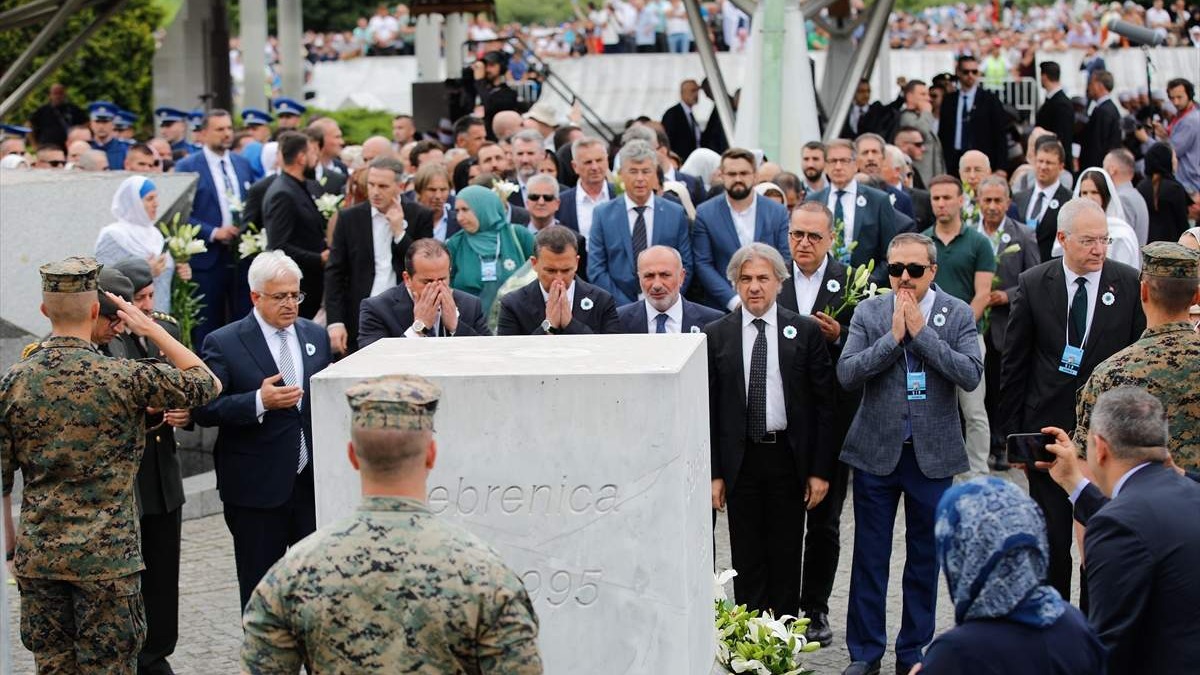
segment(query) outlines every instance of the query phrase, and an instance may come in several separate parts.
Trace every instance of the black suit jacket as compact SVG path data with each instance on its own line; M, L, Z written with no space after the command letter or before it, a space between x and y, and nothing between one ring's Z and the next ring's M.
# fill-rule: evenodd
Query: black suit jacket
M856 129L852 129L850 125L850 116L848 113L840 134L840 138L851 140L864 133L876 133L885 136L886 130L887 107L877 101L869 103L867 111L860 115Z
M374 280L374 246L370 202L363 202L339 212L328 263L325 270L325 306L328 325L341 323L345 325L348 335L348 351L354 351L357 341L360 302L369 297ZM401 240L391 244L391 263L398 285L403 277L405 255L414 240L433 236L432 213L428 208L414 203L402 202L401 206L408 226Z
M669 141L670 150L678 154L680 158L685 159L697 148L696 139L697 135L681 103L677 103L665 111L661 120Z
M345 188L348 178L344 173L333 171L325 171L320 180L316 179L310 179L306 181L306 187L312 197L315 199L327 194L341 195L345 193Z
M399 285L376 296L366 299L362 302L358 321L359 327L357 347L361 349L380 339L391 337L402 337L414 321L413 312L414 304L406 286ZM479 299L464 291L452 290L453 298L459 312L458 323L453 337L491 335ZM449 333L442 327L439 333L444 336Z
M1088 168L1102 166L1104 156L1111 150L1120 148L1123 136L1120 123L1120 113L1115 103L1110 99L1096 106L1089 117L1081 135L1079 165L1081 171Z
M993 171L1007 170L1007 131L1011 122L1000 100L992 93L977 85L968 126L964 131L963 150L976 149L987 155ZM960 91L945 95L941 108L938 134L943 150L947 171L957 177L959 160L962 152L955 150L955 139L958 120L958 112Z
M990 307L988 329L994 345L1003 351L1007 338L1007 327L1013 301L1018 290L1018 283L1020 276L1024 271L1037 266L1042 262L1034 234L1029 228L1010 218L1006 218L1001 224L998 231L1001 237L999 248L1001 252L1014 245L1019 246L1019 250L1000 256L995 275L999 280L997 289L1006 292L1010 303Z
M1084 540L1085 574L1089 599L1089 622L1108 651L1108 674L1189 673L1200 659L1200 585L1195 581L1200 562L1200 486L1161 464L1151 463L1129 477L1115 500L1107 501L1093 484L1085 488L1076 504L1076 513L1091 511L1082 521L1088 526Z
M721 318L725 313L681 298L683 304L681 333L699 333L708 324ZM617 311L623 333L636 334L647 334L651 332L648 320L646 300L638 300L619 307Z
M297 263L303 274L301 289L307 296L300 309L301 316L308 318L315 316L322 302L324 282L323 265L321 254L326 247L325 232L326 222L302 182L286 174L281 174L268 189L264 204L264 217L268 248L282 250Z
M793 456L800 484L795 487L803 493L808 475L830 480L835 464L836 452L831 435L837 388L833 366L817 322L777 306L778 332L778 361L783 384L787 422L786 438ZM708 338L708 355L712 478L725 480L727 494L734 491L747 444L747 399L742 339L743 308L739 308L703 329ZM789 327L796 332L789 338L785 333Z
M615 303L611 295L604 290L576 278L575 283L571 322L561 331L566 334L618 334L622 331ZM503 297L500 301L501 306L496 335L546 335L541 326L545 318L545 305L539 281L535 280L524 287ZM583 308L585 298L589 308Z
M1072 198L1072 192L1058 183L1052 201L1046 207L1041 220L1036 224L1036 237L1041 261L1050 261L1054 242L1057 234L1057 219L1059 210ZM1017 214L1016 219L1021 223L1025 223L1027 214L1035 193L1031 190L1018 193L1013 197L1013 204Z
M1066 151L1066 167L1072 167L1072 147L1074 133L1075 117L1074 108L1069 98L1061 88L1053 96L1049 97L1037 111L1035 119L1036 126L1042 127L1056 135Z
M1058 371L1066 339L1068 297L1062 259L1053 259L1020 274L1016 295L1012 299L1002 363L1000 415L1005 433L1035 432L1048 425L1071 430L1076 426L1076 392L1087 380L1097 365L1139 338L1146 324L1140 300L1139 274L1134 268L1106 259L1101 273L1095 310L1084 345L1084 355L1076 377ZM1113 305L1103 303L1104 293L1112 293Z
M207 335L201 353L203 360L222 383L221 395L207 405L193 410L193 420L203 426L215 426L219 429L214 451L217 485L222 502L238 506L263 509L277 507L290 499L295 482L301 430L305 433L311 463L315 448L311 419L310 378L330 364L329 340L324 328L308 320L298 319L295 324L303 364L304 404L301 408L266 410L260 423L256 415L256 395L264 379L280 373L255 317L252 313Z
M915 187L909 191L912 202L916 231L922 231L934 226L935 220L932 211L930 191L919 187Z
M278 174L273 174L264 177L252 185L246 192L245 197L242 224L244 226L252 223L260 228L264 227L263 211L265 198L271 186L278 177Z

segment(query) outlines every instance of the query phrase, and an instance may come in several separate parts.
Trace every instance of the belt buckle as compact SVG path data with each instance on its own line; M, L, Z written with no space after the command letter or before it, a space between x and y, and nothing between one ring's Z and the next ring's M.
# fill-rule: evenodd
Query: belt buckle
M777 436L778 432L774 431L770 431L765 433L758 443L765 444L773 444L777 443Z

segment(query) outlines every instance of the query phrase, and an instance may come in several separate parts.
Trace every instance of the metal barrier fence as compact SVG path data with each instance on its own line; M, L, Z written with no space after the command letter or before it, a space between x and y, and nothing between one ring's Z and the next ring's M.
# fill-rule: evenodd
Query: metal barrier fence
M1016 109L1023 122L1031 124L1035 117L1036 111L1040 104L1041 90L1038 80L1031 78L1019 78L1005 81L1001 83L983 83L984 88L996 94L1002 102Z

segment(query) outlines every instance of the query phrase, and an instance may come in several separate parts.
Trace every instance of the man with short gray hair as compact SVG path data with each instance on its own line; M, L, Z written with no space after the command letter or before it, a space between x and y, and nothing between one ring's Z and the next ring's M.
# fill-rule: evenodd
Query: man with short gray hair
M1121 386L1099 395L1093 408L1087 436L1086 460L1094 481L1083 478L1076 447L1063 429L1051 426L1040 430L1055 437L1055 443L1046 447L1055 457L1054 463L1038 462L1070 497L1076 520L1088 528L1084 537L1085 583L1090 601L1087 618L1108 651L1108 672L1115 675L1188 672L1200 657L1200 622L1195 615L1200 603L1200 509L1200 487L1169 465L1167 446L1171 434L1162 402L1139 387Z
M1144 246L1147 242L1149 222L1148 208L1145 199L1132 183L1136 171L1134 158L1131 152L1123 147L1108 152L1103 159L1103 169L1109 173L1129 223L1137 235L1139 247Z

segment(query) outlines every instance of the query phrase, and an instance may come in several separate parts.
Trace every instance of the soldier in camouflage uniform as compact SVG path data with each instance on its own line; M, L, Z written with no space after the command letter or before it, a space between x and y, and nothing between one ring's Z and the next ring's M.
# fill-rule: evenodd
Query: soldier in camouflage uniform
M346 391L352 411L351 463L361 472L364 499L356 515L317 531L288 551L257 586L243 614L242 670L252 674L298 673L302 663L310 673L526 674L543 672L537 647L537 618L523 584L492 549L457 526L438 520L425 505L427 477L434 464L433 417L441 390L418 376L396 376L365 381Z
M1091 410L1099 394L1122 385L1131 385L1143 388L1163 403L1169 423L1169 450L1176 465L1190 471L1200 470L1200 379L1196 376L1200 363L1200 338L1189 321L1189 306L1200 301L1200 254L1176 243L1154 242L1143 247L1143 258L1141 291L1147 326L1141 339L1099 364L1079 393L1074 441L1080 452L1084 454Z
M142 568L133 483L142 453L145 407L185 407L202 405L218 395L220 384L199 359L126 301L108 294L125 326L155 343L174 365L107 358L89 341L100 309L96 294L99 266L92 258L72 258L42 266L43 310L52 323L52 335L0 379L0 460L3 494L11 492L15 469L21 469L25 484L15 554L16 575L21 596L21 635L24 645L33 652L39 673L132 673L145 630L138 574Z

